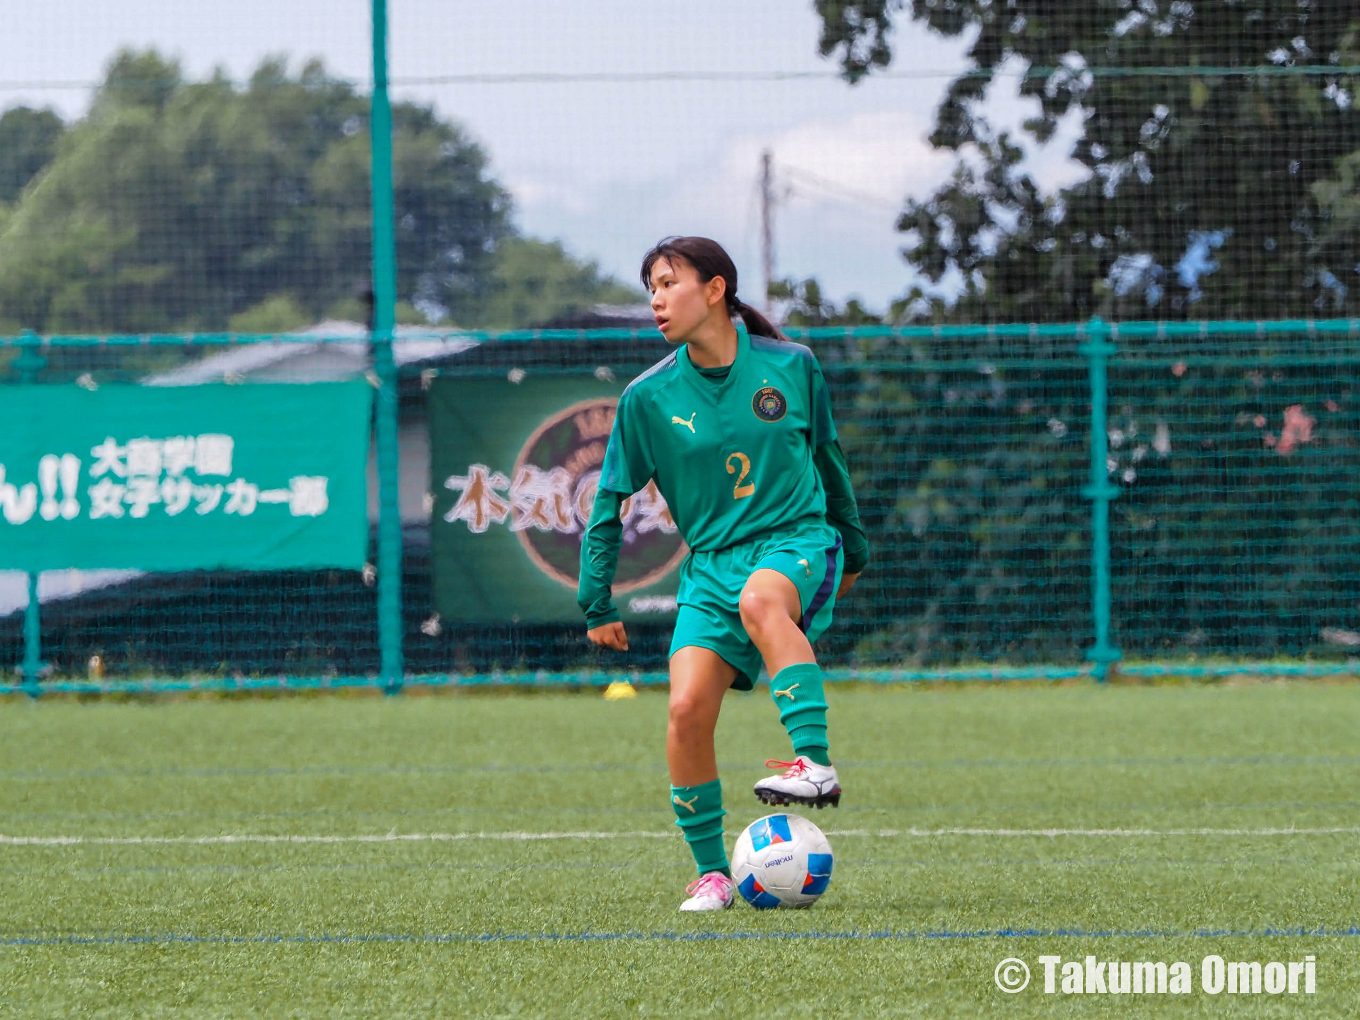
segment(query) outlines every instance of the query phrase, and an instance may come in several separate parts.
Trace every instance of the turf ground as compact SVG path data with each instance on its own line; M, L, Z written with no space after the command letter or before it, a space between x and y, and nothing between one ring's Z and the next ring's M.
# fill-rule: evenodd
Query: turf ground
M711 1017L1354 1016L1360 1013L1360 824L1358 817L1360 687L1296 685L1098 689L1090 687L831 690L833 747L846 789L844 806L812 815L829 832L837 857L831 889L814 910L682 915L675 910L692 870L666 800L663 694L606 704L597 693L114 703L9 702L0 707L0 1016L616 1016ZM764 692L730 696L718 731L731 837L761 812L749 789L766 757L786 755L786 741ZM1043 995L1038 955L1191 962L1197 990L1188 996ZM1207 955L1258 961L1316 959L1317 995L1210 996L1199 991L1199 962ZM995 989L993 970L1006 956L1027 960L1036 978L1012 997Z

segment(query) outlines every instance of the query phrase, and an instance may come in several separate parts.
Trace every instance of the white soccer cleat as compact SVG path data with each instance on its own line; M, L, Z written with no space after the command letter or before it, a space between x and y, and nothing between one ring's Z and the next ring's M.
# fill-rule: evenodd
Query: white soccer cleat
M839 806L841 791L835 766L820 766L801 754L792 763L773 759L765 761L766 767L781 767L787 769L781 775L768 777L755 784L754 791L758 799L769 805L799 804L821 808L828 804Z
M686 887L686 891L689 896L681 905L680 910L687 912L720 910L731 907L735 896L736 886L734 881L720 872L708 872Z

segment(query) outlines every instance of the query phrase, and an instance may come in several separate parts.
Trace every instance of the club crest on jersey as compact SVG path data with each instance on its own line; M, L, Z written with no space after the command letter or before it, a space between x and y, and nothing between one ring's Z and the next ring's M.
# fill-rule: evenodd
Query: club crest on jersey
M786 415L788 407L787 400L780 390L772 386L764 386L755 393L752 400L752 409L755 415L763 421L770 422L778 422Z

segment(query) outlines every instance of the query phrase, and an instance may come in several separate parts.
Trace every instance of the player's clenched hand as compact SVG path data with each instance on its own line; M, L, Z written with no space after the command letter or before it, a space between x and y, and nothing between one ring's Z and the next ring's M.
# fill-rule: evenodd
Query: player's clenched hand
M855 583L860 575L858 572L851 574L843 574L837 594L837 600L845 595Z
M596 644L622 651L628 651L628 641L623 624L617 620L588 630L588 638Z

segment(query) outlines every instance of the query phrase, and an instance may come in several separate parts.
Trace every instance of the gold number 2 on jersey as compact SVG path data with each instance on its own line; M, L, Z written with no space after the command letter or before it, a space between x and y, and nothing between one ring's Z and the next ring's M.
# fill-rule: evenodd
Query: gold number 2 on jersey
M743 453L738 452L729 455L726 462L727 474L737 474L737 468L733 461L740 461L740 473L734 488L734 499L739 499L753 495L755 491L754 482L743 484L751 468L750 459Z

